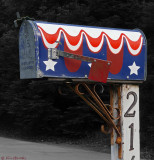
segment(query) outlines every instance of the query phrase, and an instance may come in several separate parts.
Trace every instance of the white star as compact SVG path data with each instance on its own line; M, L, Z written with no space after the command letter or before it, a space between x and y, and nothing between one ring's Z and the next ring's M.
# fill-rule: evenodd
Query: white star
M88 63L89 67L91 68L92 63Z
M54 61L53 62L50 58L48 61L43 61L46 65L46 71L50 69L53 71L55 71L55 70L54 66L58 63Z
M127 66L130 68L130 75L134 74L138 75L138 70L140 67L141 66L137 66L135 62L134 60L134 62L131 66Z

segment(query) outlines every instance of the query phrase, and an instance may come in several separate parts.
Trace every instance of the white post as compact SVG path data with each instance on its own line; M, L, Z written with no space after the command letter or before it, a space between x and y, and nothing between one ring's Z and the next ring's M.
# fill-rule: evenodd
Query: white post
M112 107L118 107L119 104L117 103L120 103L121 111L121 118L120 122L121 126L122 142L122 155L121 159L119 157L119 153L118 144L115 143L116 139L116 134L114 130L112 134L111 135L111 160L135 160L140 160L140 144L139 125L139 85L122 84L119 89L119 91L117 86L115 86L111 89L110 96L112 96L110 102ZM116 113L113 109L113 115L116 116ZM117 120L115 120L115 123L117 123ZM120 95L119 93L120 90Z

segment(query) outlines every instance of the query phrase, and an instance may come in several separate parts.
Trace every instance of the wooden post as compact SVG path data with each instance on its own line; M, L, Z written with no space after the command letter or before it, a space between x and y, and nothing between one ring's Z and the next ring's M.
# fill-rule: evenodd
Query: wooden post
M139 85L122 84L118 86L114 85L111 89L110 94L110 104L114 107L118 107L118 106L120 102L121 112L121 116L120 123L122 138L122 156L120 159L119 152L119 148L118 144L115 143L117 136L114 130L111 135L111 160L140 160L140 144L139 125ZM116 116L116 112L117 111L113 110L113 115ZM118 122L116 119L115 121L116 125Z

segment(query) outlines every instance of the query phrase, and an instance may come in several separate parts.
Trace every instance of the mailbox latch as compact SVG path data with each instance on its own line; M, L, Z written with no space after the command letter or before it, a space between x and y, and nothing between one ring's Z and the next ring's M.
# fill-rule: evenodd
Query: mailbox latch
M59 59L58 51L57 48L48 48L48 59L54 59L52 60Z

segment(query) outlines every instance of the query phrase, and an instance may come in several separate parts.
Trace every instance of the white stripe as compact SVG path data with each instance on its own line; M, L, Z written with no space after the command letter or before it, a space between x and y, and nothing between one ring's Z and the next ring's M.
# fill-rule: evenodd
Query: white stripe
M96 47L93 47L89 41L88 37L86 35L85 33L85 35L89 49L93 52L97 52L102 48L104 41L104 35L103 33L102 37L100 44Z
M91 51L96 53L97 52L102 48L104 41L104 36L106 37L108 46L112 53L117 54L119 53L123 45L124 45L123 38L125 38L127 43L128 48L131 53L131 54L136 55L139 53L142 47L143 40L143 36L141 39L140 45L138 49L134 50L131 47L127 39L124 35L122 35L122 39L120 45L117 49L113 48L110 43L107 36L103 34L102 37L100 44L96 47L93 47L90 42L88 38L84 32L81 33L81 36L79 41L77 45L74 45L76 46L70 44L68 40L66 35L65 34L61 29L59 32L59 33L58 37L56 41L60 41L61 33L63 32L65 40L67 45L70 50L74 51L78 50L81 45L83 38L83 34L85 35L87 44L88 44L88 46ZM44 36L43 32L39 29L42 35L43 39L44 42L47 48L55 48L57 45L57 43L53 43L53 44L48 43Z
M115 49L112 47L107 37L106 35L107 43L108 45L110 50L111 50L112 53L117 54L119 53L123 45L123 34L122 37L121 43L119 47L120 48Z
M64 32L62 31L64 35L65 39L67 45L70 50L75 51L78 49L79 49L79 48L81 45L83 37L83 33L82 31L80 39L78 43L78 44L73 46L73 45L70 44Z
M132 49L127 39L126 40L128 48L131 53L131 54L136 55L139 53L142 47L143 39L143 37L141 37L140 47L139 45L138 49L134 50Z
M44 36L43 31L42 33L41 29L39 29L43 38L44 43L47 48L54 48L58 45L57 44L56 42L52 44L48 43L45 37ZM60 30L58 37L56 41L59 41L60 40L61 32Z
M111 39L115 40L119 39L119 38L122 33L126 35L129 39L133 41L137 41L139 38L141 34L141 33L137 31L125 30L121 30L109 28L110 29L102 28L104 29L98 28L87 27L81 26L82 27L78 26L61 25L55 24L38 23L36 24L39 26L49 34L55 34L59 28L63 28L69 35L73 36L77 36L80 32L82 30L84 30L87 34L93 38L95 38L99 37L99 35L103 32L107 34Z

